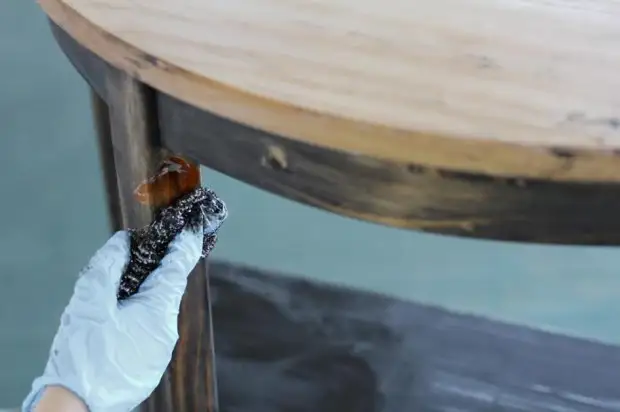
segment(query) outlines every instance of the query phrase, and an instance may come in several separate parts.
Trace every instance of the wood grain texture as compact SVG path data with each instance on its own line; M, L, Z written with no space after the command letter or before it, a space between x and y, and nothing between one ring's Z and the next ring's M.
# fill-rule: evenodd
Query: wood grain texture
M98 149L100 162L105 188L109 223L111 230L115 232L123 228L123 220L120 204L120 197L117 177L116 172L110 125L110 120L108 107L105 101L98 95L96 91L91 90L91 106L98 144Z
M467 315L458 314L438 308L241 267L225 263L210 265L221 412L228 412L534 412L620 412L620 348Z
M196 161L251 184L289 198L344 215L399 227L456 235L518 241L571 244L620 244L620 219L613 206L620 203L620 186L612 182L563 182L524 178L505 178L489 175L457 172L332 150L245 126L187 104L171 96L157 92L162 144L175 152L190 156ZM102 90L106 97L106 73L119 71L79 44L57 25L51 24L57 41L77 69L95 90ZM563 168L570 168L575 158L570 152L556 151L555 155L563 160Z
M112 148L114 173L104 173L108 179L115 178L118 195L118 211L114 214L121 217L123 228L139 228L151 222L156 211L151 207L138 203L134 196L134 189L144 180L152 175L162 159L168 152L162 148L159 136L155 92L122 72L111 70L99 74L105 81L108 106L111 144L101 144L101 147ZM179 339L172 362L154 393L141 406L140 410L144 412L194 412L199 411L214 412L217 408L214 374L209 298L205 275L206 266L203 259L189 275L187 290L183 299L179 317ZM98 100L99 121L103 111ZM190 383L194 391L185 390ZM107 186L112 187L114 183L108 182Z
M111 129L112 141L120 198L122 217L126 227L140 227L148 225L151 221L156 210L147 206L138 205L134 197L134 190L142 182L149 178L156 171L158 166L167 153L161 146L159 134L155 96L155 92L124 73L119 71L112 71L107 73L106 80Z
M620 181L620 82L617 73L620 68L619 27L620 7L615 0L538 1L524 0L357 1L351 0L292 1L262 0L209 1L194 0L39 0L47 14L77 40L110 63L162 91L205 110L277 134L324 147L383 159L457 171L515 177L578 181ZM571 153L572 161L569 168L557 151Z
M171 363L158 388L141 406L140 412L218 412L218 404L217 382L215 374L215 360L207 268L204 260L200 261L189 277L186 292L183 298L179 320L179 340L175 349Z
M543 179L509 178L436 169L412 163L402 163L327 149L245 126L199 109L163 93L157 93L162 145L174 151L191 157L198 162L271 192L340 214L399 227L456 235L518 241L573 244L620 244L620 220L613 206L620 203L620 186L614 183L583 183L550 181ZM106 91L106 73L118 71L79 44L54 23L52 27L59 44L77 69L94 89ZM569 168L574 159L570 153L557 151L556 156L563 159L565 168Z
M613 184L585 184L527 179L506 179L481 175L443 171L411 164L384 161L365 156L332 151L251 128L205 112L162 93L157 96L161 122L161 137L165 146L228 175L282 196L343 215L399 227L455 235L505 240L565 244L620 244L620 221L614 205L620 204L620 186Z

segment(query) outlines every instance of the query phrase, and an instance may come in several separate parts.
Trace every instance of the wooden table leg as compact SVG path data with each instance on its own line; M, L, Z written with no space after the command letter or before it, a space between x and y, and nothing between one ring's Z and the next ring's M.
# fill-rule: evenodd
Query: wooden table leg
M91 88L91 105L96 134L98 141L100 162L100 166L102 173L106 192L109 223L113 232L123 229L123 224L120 207L119 191L114 160L114 156L111 136L109 112L106 102Z
M153 91L120 71L110 70L108 78L106 97L107 104L93 92L92 102L99 143L102 167L107 192L111 224L113 229L142 227L151 221L154 211L134 200L133 189L153 172L166 152L161 146L159 139L156 104ZM217 399L210 304L208 297L208 281L205 261L201 261L190 275L187 290L183 299L179 319L179 340L171 364L154 393L140 407L141 412L217 412Z

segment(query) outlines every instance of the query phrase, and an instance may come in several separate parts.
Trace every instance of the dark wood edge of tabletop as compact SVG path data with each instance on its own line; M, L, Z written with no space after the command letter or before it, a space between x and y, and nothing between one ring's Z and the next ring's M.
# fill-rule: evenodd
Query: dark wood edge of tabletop
M620 243L620 219L616 213L620 200L620 185L613 183L575 183L528 179L520 177L504 178L447 170L434 169L414 164L404 164L362 155L356 155L309 144L270 133L209 113L158 91L157 98L162 141L166 148L237 179L284 197L342 215L396 227L452 235L508 241L562 244L615 245ZM87 82L105 101L107 80L116 69L82 46L52 22L52 29L60 47ZM571 153L557 152L568 168L573 160Z

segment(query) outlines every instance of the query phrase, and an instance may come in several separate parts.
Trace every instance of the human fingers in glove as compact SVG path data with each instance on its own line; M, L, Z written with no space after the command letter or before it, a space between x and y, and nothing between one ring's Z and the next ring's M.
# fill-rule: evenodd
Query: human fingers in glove
M43 374L34 380L31 391L23 403L22 410L26 412L128 412L147 398L156 387L169 363L178 338L177 321L181 299L187 283L187 278L201 256L204 234L186 228L171 243L167 254L159 266L145 281L137 294L118 303L117 294L121 274L129 259L130 241L128 232L118 232L96 253L79 277L72 297L61 317L61 324L53 341L48 361Z

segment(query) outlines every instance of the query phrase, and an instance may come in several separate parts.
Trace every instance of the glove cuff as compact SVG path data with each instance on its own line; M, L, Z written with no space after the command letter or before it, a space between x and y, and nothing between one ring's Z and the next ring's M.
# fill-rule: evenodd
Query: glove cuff
M22 412L33 412L35 407L40 401L47 387L52 386L59 386L69 391L86 405L87 410L91 412L91 409L82 396L81 396L73 389L69 386L57 380L44 377L39 377L33 382L31 391L22 403Z
M22 412L34 412L34 407L38 404L42 397L45 387L41 387L35 391L34 390L30 392L23 402L22 407Z

